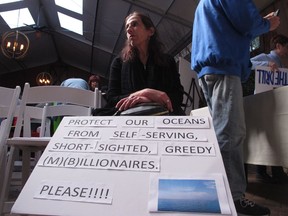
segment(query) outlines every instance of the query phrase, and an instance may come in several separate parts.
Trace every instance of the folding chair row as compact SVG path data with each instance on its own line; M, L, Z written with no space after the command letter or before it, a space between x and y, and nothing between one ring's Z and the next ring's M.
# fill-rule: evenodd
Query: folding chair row
M0 194L1 195L0 212L3 214L4 205L8 199L12 175L16 158L17 159L20 149L22 153L22 188L29 177L32 168L30 164L31 155L32 151L36 156L43 151L49 142L51 137L50 124L54 117L73 116L90 116L92 109L97 108L101 106L101 92L97 89L93 92L89 90L78 89L69 87L55 86L42 86L30 87L29 83L26 83L24 87L20 105L17 108L17 120L13 136L3 141L6 145L10 147L9 156L6 163L3 184ZM40 129L38 137L31 137L32 131L31 126L35 121L39 126ZM34 159L37 161L37 157Z
M8 149L6 144L6 140L9 138L13 120L16 110L17 105L19 100L21 89L18 85L17 87L13 88L0 87L0 191L3 191L4 187L4 178L7 159L7 151ZM0 208L1 212L0 212L2 215L3 204L2 206L3 201L4 201L2 196L0 196Z

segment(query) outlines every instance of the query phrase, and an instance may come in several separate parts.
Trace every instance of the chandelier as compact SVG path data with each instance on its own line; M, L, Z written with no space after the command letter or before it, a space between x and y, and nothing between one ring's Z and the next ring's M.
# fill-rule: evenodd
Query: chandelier
M3 54L8 58L15 59L19 59L23 58L26 54L28 50L30 42L27 36L23 33L17 30L13 31L5 32L2 36L1 49Z
M41 86L46 85L51 85L52 83L52 75L51 77L50 73L46 72L42 72L38 74L36 78L36 81L37 85Z

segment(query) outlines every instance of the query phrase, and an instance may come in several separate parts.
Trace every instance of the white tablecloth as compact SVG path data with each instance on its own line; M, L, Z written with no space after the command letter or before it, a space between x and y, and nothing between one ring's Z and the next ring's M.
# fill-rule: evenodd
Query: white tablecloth
M277 165L278 166L288 167L288 86L287 86L250 96L244 98L244 104L247 133L246 139L244 143L244 162L250 164L256 164L273 166ZM191 115L204 116L210 115L207 107L202 108L191 111Z
M288 167L288 86L250 96L244 98L244 106L246 118L247 132L246 142L244 144L244 159L246 163L251 164L273 165L277 165L285 167Z

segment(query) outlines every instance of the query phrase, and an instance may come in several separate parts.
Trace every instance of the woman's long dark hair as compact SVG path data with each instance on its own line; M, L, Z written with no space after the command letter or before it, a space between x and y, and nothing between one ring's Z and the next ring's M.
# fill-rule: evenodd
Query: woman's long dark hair
M162 42L159 39L159 37L156 29L152 21L149 16L146 15L139 12L134 12L132 13L126 17L125 22L125 26L128 19L132 16L136 16L140 18L144 25L146 29L153 28L154 28L154 33L150 38L148 46L148 51L151 56L151 53L153 57L156 64L160 64L160 66L163 62L162 56L163 52L162 50L163 46ZM125 44L125 45L121 52L121 57L124 62L129 61L133 61L138 55L138 51L136 47L131 46L127 38Z

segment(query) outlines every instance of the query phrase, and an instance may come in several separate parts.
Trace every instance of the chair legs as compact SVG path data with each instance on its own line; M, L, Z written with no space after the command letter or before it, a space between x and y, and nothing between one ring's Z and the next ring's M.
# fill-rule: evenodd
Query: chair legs
M3 189L4 178L5 174L6 160L7 159L5 153L6 152L0 151L0 191L4 190Z
M13 147L11 147L9 152L8 159L8 160L5 167L4 168L3 172L4 172L3 184L1 185L2 187L0 193L0 216L4 216L5 213L10 213L11 207L12 207L11 203L12 202L8 203L8 199L11 182L14 165L15 157L15 148Z
M12 176L16 159L17 154L19 154L18 148L13 146L11 146L9 153L8 160L5 167L5 165L3 166L4 170L1 169L1 175L3 171L3 180L1 185L0 196L0 216L4 216L5 213L10 213L12 206L14 203L14 201L9 201L8 203L9 194L11 186ZM31 165L30 160L31 156L31 152L35 152L35 155L37 156L41 155L41 151L43 151L44 150L40 148L27 147L23 147L21 148L22 152L22 174L21 181L22 179L21 186L23 187L28 179L30 174L31 174ZM36 157L35 160L40 159Z

